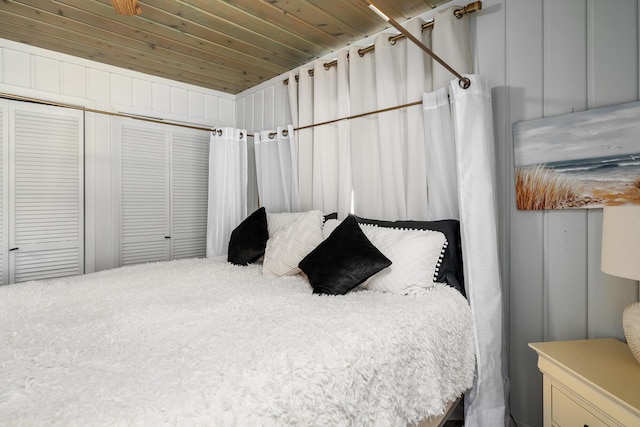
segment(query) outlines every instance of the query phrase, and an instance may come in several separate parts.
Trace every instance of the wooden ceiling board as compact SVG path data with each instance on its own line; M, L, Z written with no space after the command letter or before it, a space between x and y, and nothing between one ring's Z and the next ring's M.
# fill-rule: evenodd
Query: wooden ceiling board
M272 26L261 35L252 25L262 22L253 16L243 13L241 18L236 15L235 20L224 19L229 13L222 14L222 8L213 6L215 2L209 0L193 1L189 4L174 0L154 0L152 6L163 10L173 15L182 17L187 20L204 26L224 37L224 43L231 45L238 41L254 45L257 38L261 38L260 46L264 51L272 53L295 62L306 59L308 55L309 43L304 40L300 44L301 48L297 48L290 40L290 35ZM274 34L274 29L280 32L282 41L278 41ZM245 21L250 26L244 26L239 23ZM271 39L263 36L271 33Z
M106 20L110 19L122 23L121 29L124 29L131 38L143 38L153 46L158 45L163 45L172 50L179 49L184 46L195 55L200 52L210 60L215 61L220 65L228 65L236 69L262 69L279 74L283 68L263 59L254 57L241 51L234 50L226 46L210 43L213 47L207 50L207 41L179 29L183 20L176 18L175 23L168 26L144 17L127 17L115 15L109 1L91 0L59 0L58 3L63 3L88 12Z
M335 6L335 2L324 2L319 4L304 0L272 0L271 3L273 7L283 12L287 15L302 21L307 25L320 30L334 39L327 42L327 44L337 47L343 46L363 38L362 27L355 27L344 21L342 15L338 13L339 6ZM382 22L378 18L378 25ZM343 4L349 4L349 2L343 2Z
M41 33L45 33L55 37L60 36L72 41L78 41L78 34L87 39L96 38L87 47L93 46L98 49L89 50L93 56L104 56L111 52L131 55L133 57L145 58L152 62L170 66L173 62L181 69L198 74L209 75L217 73L224 74L226 79L238 84L249 82L246 78L239 78L235 70L229 71L217 66L212 62L196 58L156 45L151 46L146 42L133 39L129 37L78 21L65 18L73 13L73 9L64 11L66 17L61 20L54 10L46 10L42 9L30 19L29 14L34 10L23 5L15 4L6 9L9 24L17 22ZM103 48L103 42L108 42L112 45L108 50ZM22 13L23 20L16 15ZM35 4L39 0L33 0ZM174 61L168 61L170 57Z
M0 5L0 37L67 54L228 93L235 94L387 28L388 24L368 9L362 0L138 0L143 14L136 16L121 16L116 14L109 0L1 0ZM449 0L375 0L377 5L396 20L402 22Z
M261 21L260 24L249 28L255 29L264 37L270 38L275 37L279 37L278 32L284 32L285 38L278 38L284 43L296 42L300 40L312 44L304 51L310 54L319 50L323 49L327 46L337 43L336 39L322 29L315 26L275 6L271 1L253 0L231 0L227 2L232 4L239 10L246 14L256 17ZM260 43L262 39L257 39L255 43ZM276 29L276 35L270 33ZM218 2L226 3L226 1L219 0Z
M241 52L246 55L245 59L248 64L255 63L255 57L265 61L265 65L269 64L276 65L289 69L296 66L297 61L275 53L258 45L243 41L212 29L212 27L199 23L198 15L204 19L205 15L201 12L197 15L178 9L180 14L151 6L145 6L145 12L152 21L162 26L171 28L184 34L188 37L200 40L195 40L201 47L216 50L222 55L232 58L236 56ZM176 16L182 16L186 18L176 25Z
M204 87L212 82L211 78L201 78L193 73L156 64L150 64L146 61L121 53L115 53L106 58L102 52L95 50L91 51L83 44L70 39L63 39L57 36L53 36L40 31L41 27L34 31L35 25L28 27L23 27L13 24L9 21L4 21L4 17L0 16L0 25L5 26L7 30L12 31L15 36L12 40L52 50L63 51L68 54L128 69L135 69L129 64L136 63L135 70L145 73ZM246 84L233 84L226 80L217 80L216 84L226 87L230 92L244 88Z

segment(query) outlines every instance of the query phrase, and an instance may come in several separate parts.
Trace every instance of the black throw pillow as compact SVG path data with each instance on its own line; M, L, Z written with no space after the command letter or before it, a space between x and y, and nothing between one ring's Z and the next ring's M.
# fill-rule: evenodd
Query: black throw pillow
M327 294L342 295L354 288L379 271L391 265L391 261L387 258L369 241L360 228L355 217L350 215L334 230L328 238L321 243L299 263L299 267L307 276L314 290L313 292L319 294Z
M383 221L358 217L356 216L358 222L364 224L373 224L381 227L404 228L422 230L430 230L442 232L446 237L448 244L444 252L443 258L437 274L437 281L446 283L453 287L466 296L464 285L464 279L462 253L459 221L454 219L449 219L433 221Z
M239 265L248 265L258 260L265 252L266 244L268 239L267 218L265 209L263 206L251 214L232 231L228 248L228 262Z

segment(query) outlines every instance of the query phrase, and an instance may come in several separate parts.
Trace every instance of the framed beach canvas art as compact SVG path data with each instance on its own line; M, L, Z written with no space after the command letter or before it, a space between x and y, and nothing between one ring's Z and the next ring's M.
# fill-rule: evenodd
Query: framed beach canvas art
M513 124L517 209L544 209L599 208L608 205L623 205L640 204L640 102L624 104Z

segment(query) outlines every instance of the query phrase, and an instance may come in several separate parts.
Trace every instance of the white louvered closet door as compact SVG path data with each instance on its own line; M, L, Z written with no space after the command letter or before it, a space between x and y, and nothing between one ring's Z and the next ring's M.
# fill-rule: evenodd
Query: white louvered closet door
M83 139L83 113L77 110L15 102L10 104L9 113L9 231L9 282L15 282L82 274L84 270Z
M154 125L143 123L136 123L132 120L122 120L119 127L121 156L120 189L120 264L127 265L148 262L170 260L170 237L169 150L168 133L163 125Z
M8 233L7 209L8 205L8 169L5 164L8 159L8 102L4 100L0 100L0 285L8 284L9 277L8 276L8 241L6 237Z
M209 148L209 132L198 131L172 130L171 137L172 166L171 170L172 206L172 258L204 257L206 250L206 237L208 198L208 170Z

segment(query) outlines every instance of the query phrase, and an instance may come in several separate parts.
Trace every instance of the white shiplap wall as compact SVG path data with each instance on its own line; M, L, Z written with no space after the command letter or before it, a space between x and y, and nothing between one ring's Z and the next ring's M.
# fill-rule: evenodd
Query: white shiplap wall
M599 269L601 221L601 210L529 212L515 210L511 125L516 122L638 100L640 80L639 0L562 0L483 0L483 11L474 15L471 26L476 55L476 70L492 82L498 170L501 257L508 343L508 368L511 384L511 412L519 426L542 426L542 385L535 352L526 346L528 342L612 336L622 339L621 314L624 305L638 299L638 287L636 283L603 274ZM281 77L238 95L238 124L252 131L287 124L286 90Z
M541 394L535 370L536 357L526 346L526 342L614 336L622 339L621 314L623 306L638 298L638 289L634 283L602 274L599 269L602 211L598 209L569 211L519 212L510 204L510 286L512 413L519 419L531 425L540 425L540 399L532 400L531 393ZM572 0L560 2L537 0L507 3L507 70L509 78L509 107L510 123L638 100L638 77L638 0L620 0L615 2ZM510 188L514 184L510 175Z
M233 95L172 81L57 53L6 40L0 38L0 92L87 107L114 112L122 112L213 127L218 126L234 126L236 122L235 109L236 101ZM112 133L111 118L105 115L86 113L85 125L85 271L90 272L114 267L113 255L114 205L113 201L117 194L112 186L112 151L115 137Z

